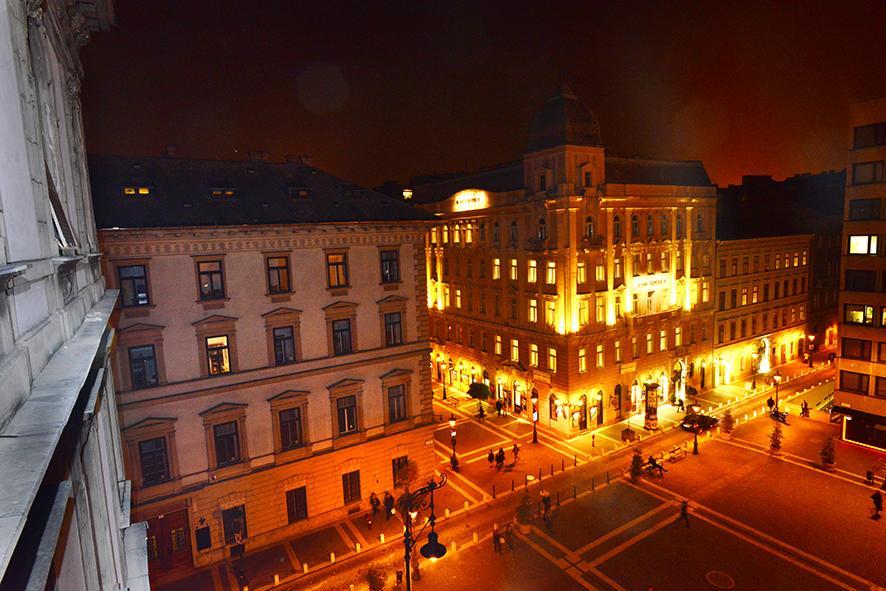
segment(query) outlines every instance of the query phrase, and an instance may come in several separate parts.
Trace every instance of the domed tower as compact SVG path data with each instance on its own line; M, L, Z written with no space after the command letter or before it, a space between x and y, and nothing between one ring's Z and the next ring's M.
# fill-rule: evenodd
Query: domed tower
M530 194L560 192L562 188L573 194L581 194L603 182L603 164L604 152L598 119L591 111L564 82L555 94L534 115L529 130L527 148L524 158L525 185ZM568 187L561 187L565 182Z

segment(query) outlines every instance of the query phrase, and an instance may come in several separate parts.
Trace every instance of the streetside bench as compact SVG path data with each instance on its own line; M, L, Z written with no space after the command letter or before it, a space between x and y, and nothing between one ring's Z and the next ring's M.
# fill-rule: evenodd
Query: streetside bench
M686 457L686 453L685 449L679 446L675 446L670 450L668 452L668 461L675 462Z

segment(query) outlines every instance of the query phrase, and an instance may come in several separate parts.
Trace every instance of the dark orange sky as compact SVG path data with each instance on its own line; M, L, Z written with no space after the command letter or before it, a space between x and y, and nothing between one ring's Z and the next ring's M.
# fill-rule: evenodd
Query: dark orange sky
M597 114L608 150L618 154L703 160L715 183L739 182L742 174L770 174L779 178L799 172L843 168L847 143L848 106L854 101L886 95L886 42L883 37L886 2L643 2L336 2L116 0L117 26L110 32L96 35L82 53L86 74L84 101L88 148L93 153L162 154L167 144L176 145L180 156L240 159L249 151L268 151L274 159L287 154L310 154L318 167L368 185L418 174L475 168L513 159L523 153L530 116L564 79Z

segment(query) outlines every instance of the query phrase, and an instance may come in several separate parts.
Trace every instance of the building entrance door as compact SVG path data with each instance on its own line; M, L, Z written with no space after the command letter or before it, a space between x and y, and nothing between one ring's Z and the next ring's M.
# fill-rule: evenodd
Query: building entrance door
M147 539L147 547L149 563L149 570L157 572L167 572L177 567L191 564L191 558L190 540L187 510L180 510L153 518L148 520Z
M586 395L582 395L580 401L580 405L578 421L578 426L579 430L583 431L588 428L588 406L587 399Z
M513 387L513 412L517 414L522 414L525 407L524 394L523 389L519 383L515 381Z

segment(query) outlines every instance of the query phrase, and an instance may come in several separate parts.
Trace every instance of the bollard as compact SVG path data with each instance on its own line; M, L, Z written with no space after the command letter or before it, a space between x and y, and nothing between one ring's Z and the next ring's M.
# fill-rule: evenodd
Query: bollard
M573 485L573 499L577 498L576 497L576 487L577 486Z
M242 591L249 591L249 587L248 585L244 585L242 588Z
M454 552L456 551L456 542L457 541L453 540L451 542L451 551Z
M354 591L354 584L350 584L349 587L349 591Z
M279 585L280 581L280 579L279 574L274 573L274 586L275 586Z
M606 478L607 486L610 482L610 476L608 470L606 472Z
M595 489L595 477L592 476L592 491L596 490Z
M560 494L558 490L557 492L556 499L556 504L558 508L560 505Z
M753 413L753 417L755 418L757 417L757 413L756 409Z
M565 459L562 459L561 457L561 471L565 471Z
M447 519L450 515L450 510L447 506L447 508L445 508L444 513L444 514Z
M495 499L496 499L496 489L494 484L493 483L492 490L492 498Z
M464 508L466 512L469 508L469 503L466 499L464 502ZM426 521L430 519L428 518L427 518Z
M479 537L477 532L475 530L472 535L472 538L475 543L476 543L479 541Z
M553 476L554 474L554 469L553 464L550 464L550 475Z
M385 543L385 535L384 533L380 533L379 536L380 543L383 544Z
M538 472L538 480L541 481L542 477L542 471L541 467L539 467Z
M511 487L512 493L515 489L515 482L513 478L512 479L512 483Z
M577 466L577 454L574 454L574 466Z
M355 551L356 553L360 553L361 551L361 545L358 541L355 545Z
M330 554L330 563L333 564L335 563L335 554L336 553L332 552Z
M307 574L309 569L308 562L307 564L306 562L302 564L303 572L303 574Z
M528 487L528 474L525 474L524 477L524 488Z

